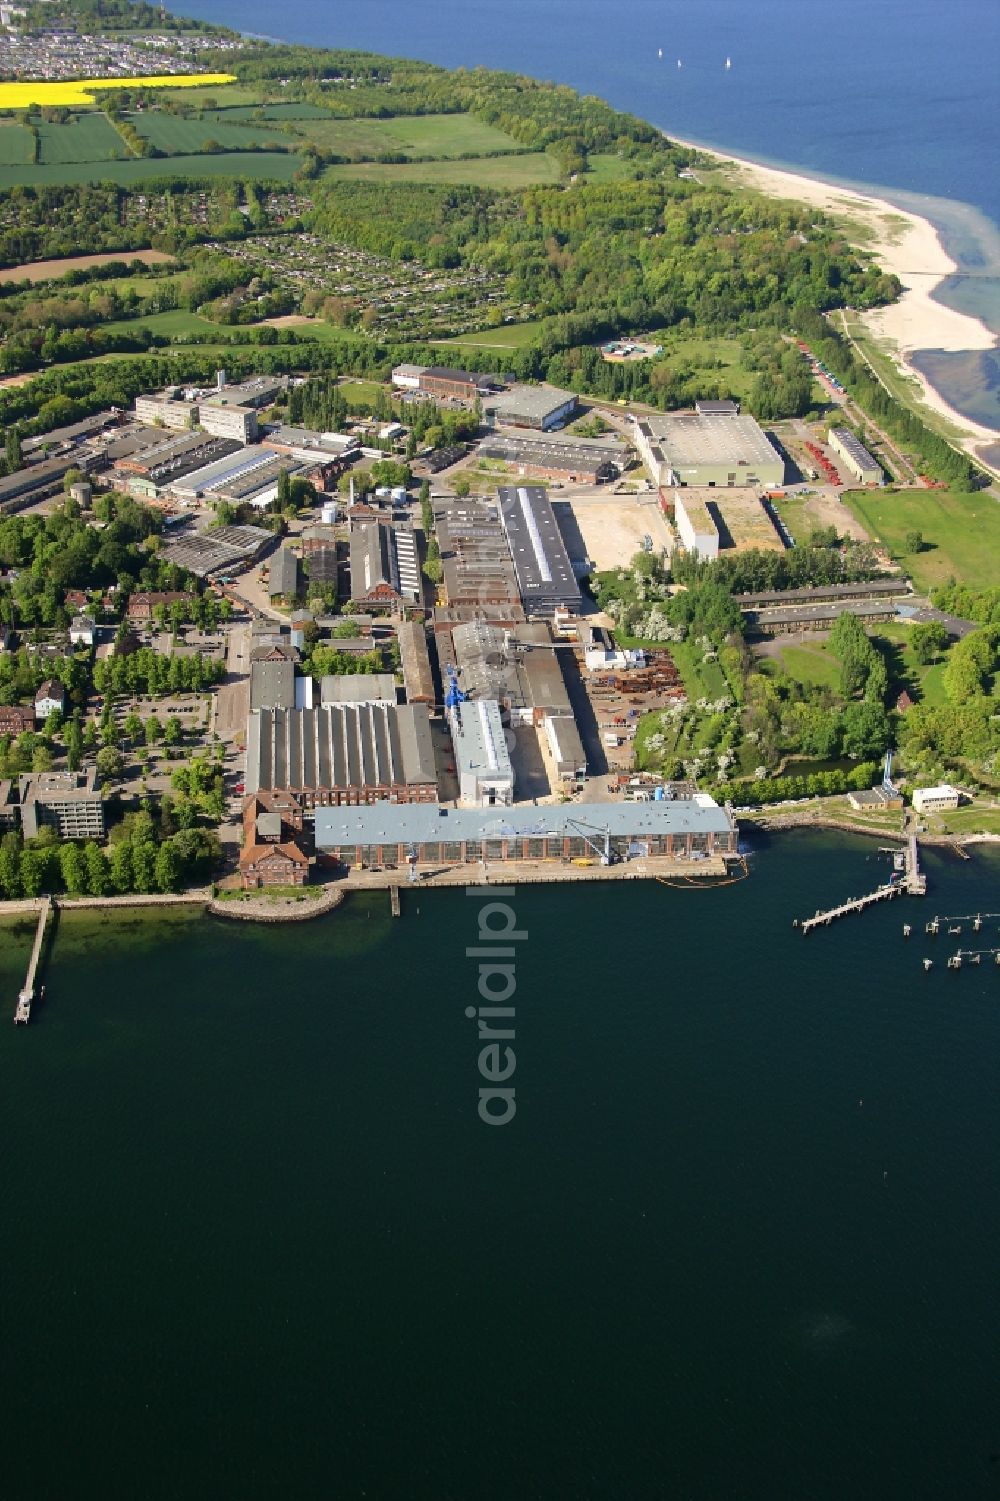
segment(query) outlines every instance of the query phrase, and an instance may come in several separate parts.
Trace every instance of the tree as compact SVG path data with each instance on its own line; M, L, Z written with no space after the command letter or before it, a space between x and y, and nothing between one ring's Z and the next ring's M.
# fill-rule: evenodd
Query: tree
M910 633L910 639L915 659L922 665L928 665L946 648L948 641L947 631L941 622L915 623Z
M110 883L110 877L107 860L103 852L95 842L87 842L83 852L86 865L87 879L87 889L91 895L100 896L107 894Z
M114 746L106 745L98 753L96 759L97 769L104 779L113 780L121 776L124 769L124 758L121 752Z
M919 554L925 550L926 544L920 531L915 529L907 532L904 539L905 550L907 554Z
M78 718L73 718L67 726L64 737L67 756L67 764L70 771L78 770L82 760L83 737Z
M163 738L163 725L156 714L150 716L145 722L145 736L147 745L153 746Z
M171 842L165 842L160 847L156 855L155 864L155 882L160 891L165 893L176 890L179 882L180 872L180 863L176 852Z
M62 880L68 894L72 896L78 896L86 894L88 887L88 874L86 857L79 845L74 843L66 843L59 849L59 862Z
M134 888L132 849L129 842L123 841L111 846L109 858L111 886L119 894L129 894Z
M8 473L14 473L22 467L22 455L20 435L16 427L7 431L5 439L5 455Z
M167 719L164 731L164 743L168 746L174 746L180 742L182 735L182 729L180 719L176 716L171 716Z
M122 728L129 741L136 745L144 736L144 728L141 716L136 711L131 711L124 719Z

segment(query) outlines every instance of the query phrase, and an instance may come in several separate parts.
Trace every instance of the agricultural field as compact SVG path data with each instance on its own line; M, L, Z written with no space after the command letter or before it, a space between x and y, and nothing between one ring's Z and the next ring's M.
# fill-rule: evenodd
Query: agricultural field
M0 191L19 185L40 185L91 182L110 182L125 186L166 178L171 179L188 178L194 180L222 176L251 180L289 182L300 163L298 157L287 153L248 152L211 155L174 157L169 159L130 158L126 160L16 166L0 165Z
M373 162L331 166L324 174L325 181L362 180L413 183L420 182L462 184L500 189L516 189L540 184L555 185L561 181L561 173L556 159L543 152L511 156L489 157L458 161L445 160L391 164Z
M386 152L401 152L413 157L452 159L467 155L484 156L493 153L516 153L524 150L513 137L467 114L429 114L380 119L328 117L324 120L309 119L296 124L297 133L322 149L365 160Z
M237 105L226 104L233 94L227 87L221 108L203 110L201 118L224 124L258 123L261 119L274 123L331 119L330 112L320 106L306 102L293 102L268 104L264 103ZM234 91L242 94L249 91L240 88ZM191 102L189 94L184 102Z
M974 494L929 490L846 491L843 499L865 527L885 545L893 557L911 574L918 588L929 589L952 578L976 588L994 587L1000 575L1000 504L986 492ZM925 549L915 554L907 549L907 536L918 531L924 539Z
M149 266L173 263L174 257L162 251L149 249L93 254L27 263L20 266L0 270L0 284L28 281L34 284L60 278L70 271L85 271L92 267L121 262L129 265L137 261ZM156 278L150 278L144 283L141 278L129 277L121 280L112 280L101 284L104 289L132 287L141 292L158 284Z
M163 112L147 112L130 116L131 122L143 137L168 157L200 154L208 141L213 141L227 150L243 150L256 146L267 146L276 150L287 150L293 143L291 138L265 123L257 125L240 123L218 124L215 118L183 118Z
M177 339L203 334L223 335L229 332L229 328L210 321L191 311L184 309L174 309L137 318L112 321L103 325L105 332L113 335L134 333L141 329L166 338Z
M98 111L90 111L73 116L67 124L52 124L40 119L37 123L40 143L40 162L44 165L62 166L71 164L100 162L129 157L132 152L106 116Z
M12 165L32 163L34 156L34 141L28 130L15 120L3 119L0 123L0 165Z
M98 94L103 91L135 88L183 90L197 86L217 88L235 81L230 74L203 73L190 75L158 75L51 82L30 81L20 82L0 81L0 110L23 110L33 105L41 107L92 107Z

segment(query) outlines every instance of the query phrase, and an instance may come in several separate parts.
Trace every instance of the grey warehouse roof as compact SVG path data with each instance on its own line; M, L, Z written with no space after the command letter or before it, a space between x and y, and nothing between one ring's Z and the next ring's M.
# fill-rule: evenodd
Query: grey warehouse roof
M580 590L546 490L539 486L501 487L499 494L502 519L524 604L529 609L534 600L564 600L569 606L578 606L580 599Z
M727 464L753 466L759 463L780 463L780 456L756 421L749 416L682 414L643 417L641 425L662 450L664 461L674 469L686 469L708 464Z
M264 710L250 715L248 725L246 791L249 795L259 790L359 788L383 785L417 785L437 782L427 705L419 704L395 708L366 705L340 705L298 710Z
M392 804L385 801L365 807L317 808L315 830L317 849L346 844L416 844L489 838L572 835L582 823L589 838L596 839L605 831L613 837L729 833L734 825L728 812L702 794L698 800L678 799L663 802L536 806L528 805L500 810L447 808L432 804Z

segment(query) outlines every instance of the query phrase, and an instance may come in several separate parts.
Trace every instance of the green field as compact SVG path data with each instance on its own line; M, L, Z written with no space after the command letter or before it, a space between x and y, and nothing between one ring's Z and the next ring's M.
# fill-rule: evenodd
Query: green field
M588 169L586 180L593 183L616 182L634 175L634 166L630 162L616 155L604 154L593 154L588 159Z
M26 164L32 161L34 152L33 139L29 131L13 120L0 120L0 165L9 165Z
M450 339L431 341L442 347L478 349L484 348L503 349L520 349L530 346L544 325L541 321L504 325L458 336Z
M783 646L775 657L789 677L804 685L813 685L838 690L840 681L840 661L822 645L816 644Z
M271 104L245 105L205 112L201 118L222 123L255 123L259 115L269 121L326 120L331 118L330 112L322 107L305 102L291 102Z
M19 185L40 185L88 182L111 182L122 185L157 179L198 179L210 177L236 177L246 180L272 180L283 183L289 183L301 160L293 154L260 152L153 159L132 158L120 161L14 166L0 164L0 191ZM119 142L122 152L127 148Z
M368 180L407 183L422 182L464 184L501 189L506 188L514 189L540 184L554 185L560 181L560 172L556 160L545 153L531 153L518 156L507 156L460 161L439 161L398 164L368 163L339 165L328 168L324 180Z
M184 87L180 89L164 88L158 91L158 98L172 99L193 109L218 108L237 106L258 106L261 98L261 85L231 83Z
M206 142L213 141L228 149L241 150L256 145L266 145L275 149L286 149L293 144L291 138L264 123L257 125L217 123L215 119L183 118L160 112L149 112L131 116L131 121L143 136L157 149L169 156L196 155L203 151Z
M175 309L138 318L113 321L103 325L105 332L112 334L133 333L142 328L154 334L169 338L204 333L223 333L221 326L185 309Z
M40 142L40 160L43 165L59 166L82 163L95 163L130 157L129 148L105 116L101 112L93 111L76 115L67 124L50 124L41 119L38 123Z
M858 491L844 493L844 500L865 527L885 545L893 557L910 573L919 588L927 589L953 578L974 587L993 587L1000 578L1000 505L987 493L971 494L924 490ZM927 549L915 555L907 551L905 538L909 531L920 531Z
M408 156L450 159L468 155L517 152L524 149L511 136L466 114L429 114L381 119L360 118L342 119L328 116L322 120L313 119L301 122L297 127L299 134L321 148L343 155L366 159L388 152L402 152Z

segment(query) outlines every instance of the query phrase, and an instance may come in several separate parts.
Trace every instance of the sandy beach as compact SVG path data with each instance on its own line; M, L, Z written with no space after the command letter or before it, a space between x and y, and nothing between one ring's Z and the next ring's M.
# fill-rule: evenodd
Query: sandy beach
M995 348L998 339L982 321L935 301L931 292L957 268L930 221L881 199L801 174L770 167L669 136L726 166L733 181L770 195L805 202L860 228L854 244L873 254L879 266L898 277L905 290L896 304L861 315L865 324L908 377L919 382L924 402L962 433L966 450L979 459L979 445L1000 443L999 433L958 413L910 362L908 357L916 350L973 351Z

